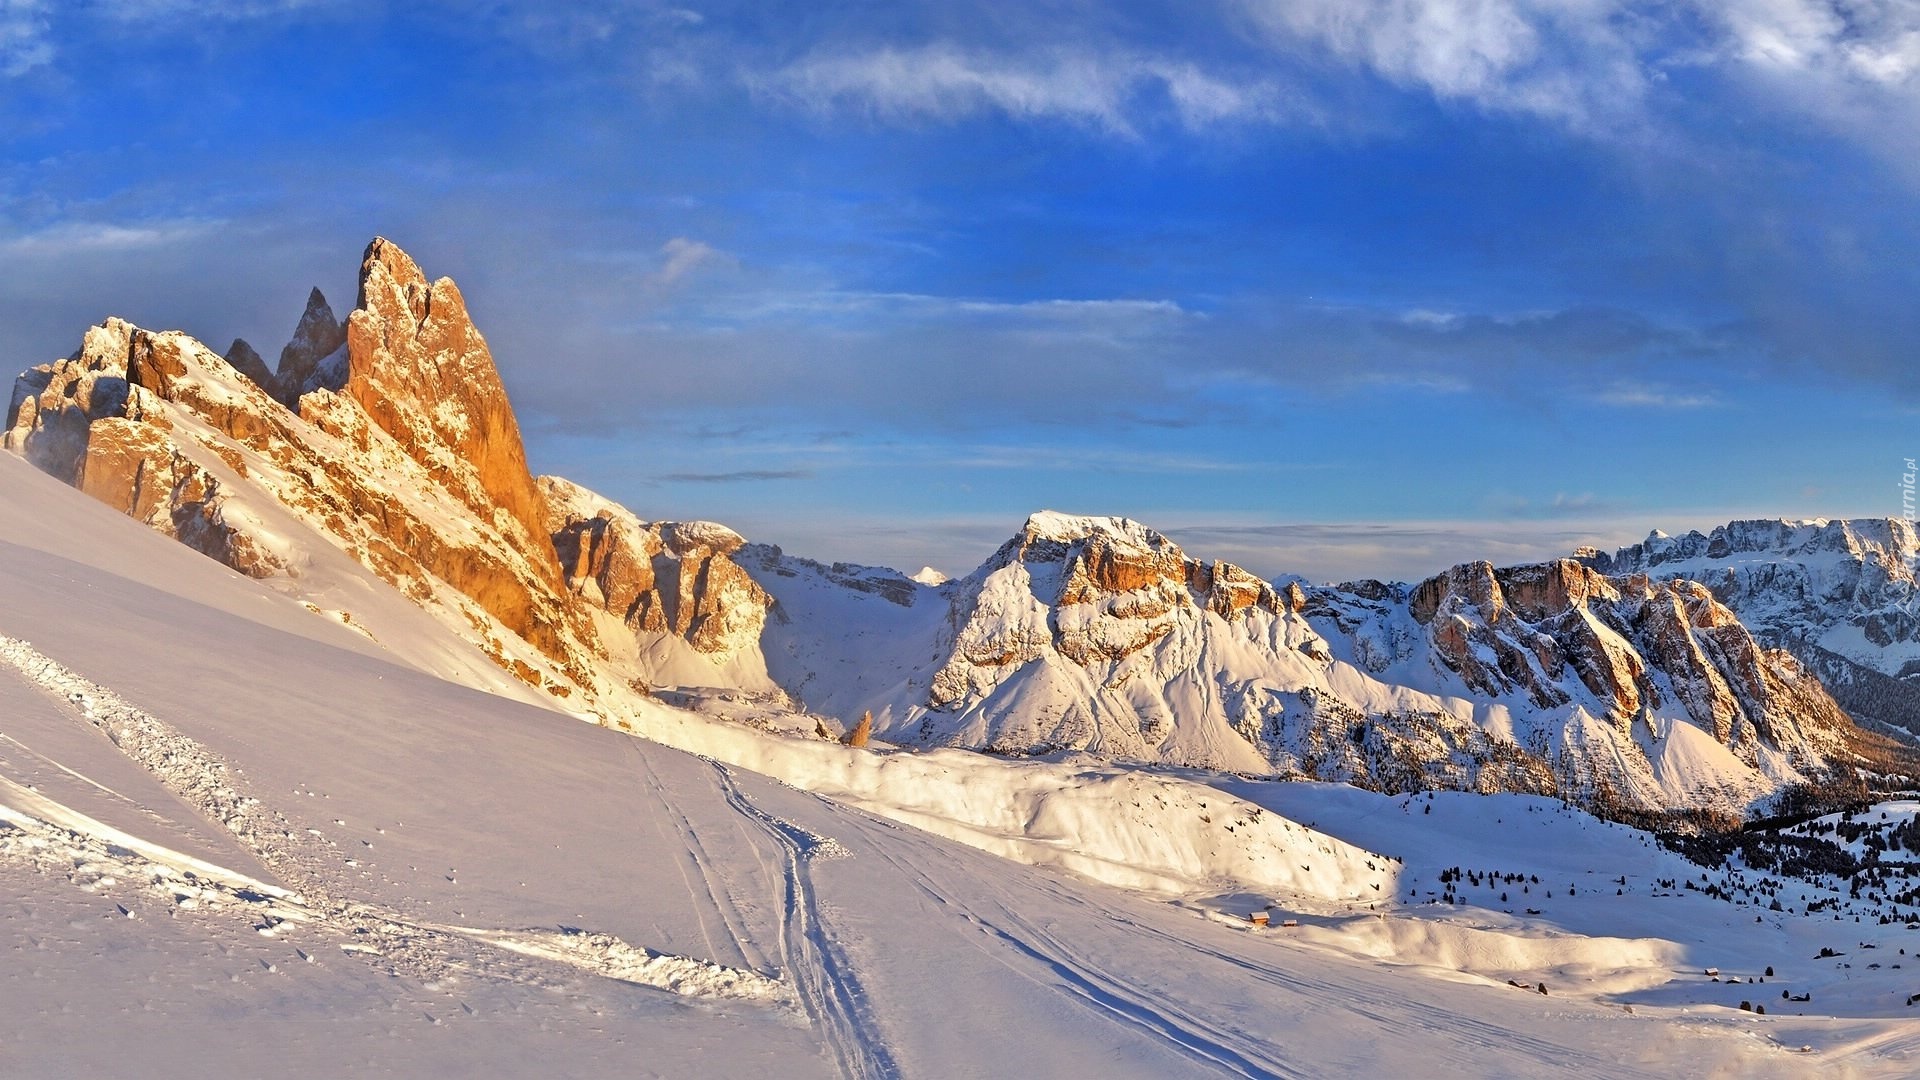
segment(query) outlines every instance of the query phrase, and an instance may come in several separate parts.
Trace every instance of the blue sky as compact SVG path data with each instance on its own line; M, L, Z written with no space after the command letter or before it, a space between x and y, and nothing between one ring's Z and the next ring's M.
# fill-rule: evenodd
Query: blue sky
M1139 517L1197 554L1315 578L1418 577L1465 558L1521 559L1745 516L1894 516L1901 461L1920 452L1920 8L1913 0L1203 0L1179 4L605 4L129 0L0 0L0 349L17 369L72 351L84 326L111 314L276 353L316 283L345 311L362 245L383 233L462 286L519 409L534 467L583 481L652 518L709 517L802 554L964 572L1040 507Z

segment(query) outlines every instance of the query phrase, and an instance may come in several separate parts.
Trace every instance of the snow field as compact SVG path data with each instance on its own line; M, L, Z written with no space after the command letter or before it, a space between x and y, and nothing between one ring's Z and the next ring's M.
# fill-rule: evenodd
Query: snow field
M172 791L228 830L281 878L301 885L291 892L128 834L0 776L0 855L53 874L65 868L68 880L89 891L104 891L126 883L169 898L182 911L243 904L260 918L259 933L274 937L286 923L308 923L343 940L340 950L379 959L395 972L430 980L461 970L516 981L539 981L538 975L497 963L471 947L475 942L593 974L690 996L786 1002L791 996L780 982L753 972L637 948L608 933L487 930L429 924L329 894L322 865L340 861L332 844L312 831L298 832L278 812L267 808L226 763L156 718L40 654L24 641L0 636L0 661L56 697Z

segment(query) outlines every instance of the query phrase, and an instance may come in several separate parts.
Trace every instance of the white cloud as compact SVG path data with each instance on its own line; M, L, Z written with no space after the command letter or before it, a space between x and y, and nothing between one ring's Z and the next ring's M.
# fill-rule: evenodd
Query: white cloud
M1040 54L963 49L947 44L846 51L829 48L814 52L760 82L762 90L819 112L848 107L887 119L951 121L991 111L1017 118L1061 121L1135 138L1142 99L1162 94L1181 124L1193 129L1223 122L1269 121L1302 110L1268 80L1224 77L1189 62L1122 51L1063 50Z
M660 249L660 266L645 278L646 286L657 291L669 289L688 277L706 268L735 265L733 257L705 243L681 237L674 237L665 242Z
M1828 92L1848 83L1905 93L1910 101L1920 89L1920 0L1727 0L1718 4L1700 3L1701 15L1714 21L1726 35L1725 50L1730 57L1765 74L1790 77L1804 85L1808 82L1827 84Z
M1232 0L1272 46L1296 53L1303 46L1368 70L1399 86L1423 89L1442 99L1540 115L1586 127L1634 111L1646 89L1647 73L1626 30L1630 5L1614 0Z
M157 249L200 236L223 224L216 221L184 219L129 225L100 222L66 222L0 240L0 250L12 255L57 256L76 254L111 253Z
M1723 69L1746 85L1758 100L1781 112L1806 117L1877 152L1920 183L1920 161L1913 149L1920 141L1920 0L1725 0L1721 4L1696 0L1702 17L1721 34L1718 60Z

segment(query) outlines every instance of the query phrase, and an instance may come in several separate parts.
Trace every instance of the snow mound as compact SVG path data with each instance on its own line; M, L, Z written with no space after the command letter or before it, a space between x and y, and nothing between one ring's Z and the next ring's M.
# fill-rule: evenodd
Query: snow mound
M964 751L872 752L814 739L784 737L705 722L674 710L656 707L635 714L629 728L646 738L780 779L804 790L1030 865L1057 867L1106 884L1182 897L1251 889L1323 902L1369 901L1396 892L1397 861L1339 840L1232 795L1182 778L1079 761L1006 760Z

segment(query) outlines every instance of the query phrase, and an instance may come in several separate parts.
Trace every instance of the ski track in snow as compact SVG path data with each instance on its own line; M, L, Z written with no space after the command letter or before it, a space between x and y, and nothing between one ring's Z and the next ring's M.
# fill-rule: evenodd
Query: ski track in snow
M686 860L677 864L702 924L710 955L722 955L715 927L709 922L708 911L719 925L717 931L726 938L747 967L776 979L779 972L755 941L728 881L720 874L697 829L661 781L638 740L626 740L622 743L658 807L655 823L673 830Z
M784 898L780 945L787 973L806 1013L834 1056L843 1075L858 1080L876 1080L903 1075L878 1030L870 1000L854 972L852 963L826 926L811 877L810 863L815 860L845 857L850 853L839 843L761 809L740 789L728 765L711 761L727 803L778 844L783 865Z
M1208 1021L1164 998L1141 993L1133 984L1094 965L1038 925L1016 913L1009 897L995 899L996 916L987 919L971 906L941 891L924 870L904 856L874 847L935 903L960 909L960 917L1021 959L1035 963L1087 1007L1143 1032L1196 1063L1236 1076L1293 1078L1311 1076L1273 1055L1271 1045L1257 1036ZM1063 891L1048 890L1054 899L1066 899L1078 906L1082 902ZM983 947L983 951L1012 968L1009 958ZM1129 929L1142 929L1129 922Z
M543 964L690 996L784 1003L792 998L787 986L764 974L636 947L612 935L573 928L499 930L437 925L334 895L325 884L343 858L326 838L298 830L285 817L248 793L239 772L187 736L14 638L0 636L0 661L90 724L176 796L233 835L291 890L276 887L123 833L15 783L0 779L0 856L97 893L136 884L166 898L181 911L240 911L259 918L254 929L269 937L308 927L314 933L338 936L340 951L375 959L391 973L430 983L467 974L539 986L555 985Z
M1207 1004L1181 1002L1166 986L1146 987L1091 960L1094 950L1075 946L1020 913L1037 905L1012 895L1006 884L972 876L964 880L981 895L964 898L937 884L935 875L897 845L867 845L900 871L929 899L956 912L990 939L978 944L998 961L1037 979L1054 981L1093 1009L1146 1033L1199 1065L1233 1076L1286 1078L1322 1075L1289 1063L1287 1051L1269 1037L1210 1018ZM1419 1029L1432 1035L1426 1041L1436 1073L1471 1076L1485 1068L1484 1049L1496 1046L1515 1051L1539 1063L1592 1061L1591 1052L1404 996L1380 1001L1380 989L1362 982L1315 977L1218 948L1097 907L1073 891L1033 879L1023 886L1040 892L1047 904L1061 904L1085 913L1084 923L1114 926L1128 936L1144 936L1233 969L1291 999L1306 1003L1334 1004L1385 1030ZM1651 1080L1665 1075L1618 1062L1590 1064L1589 1075Z

